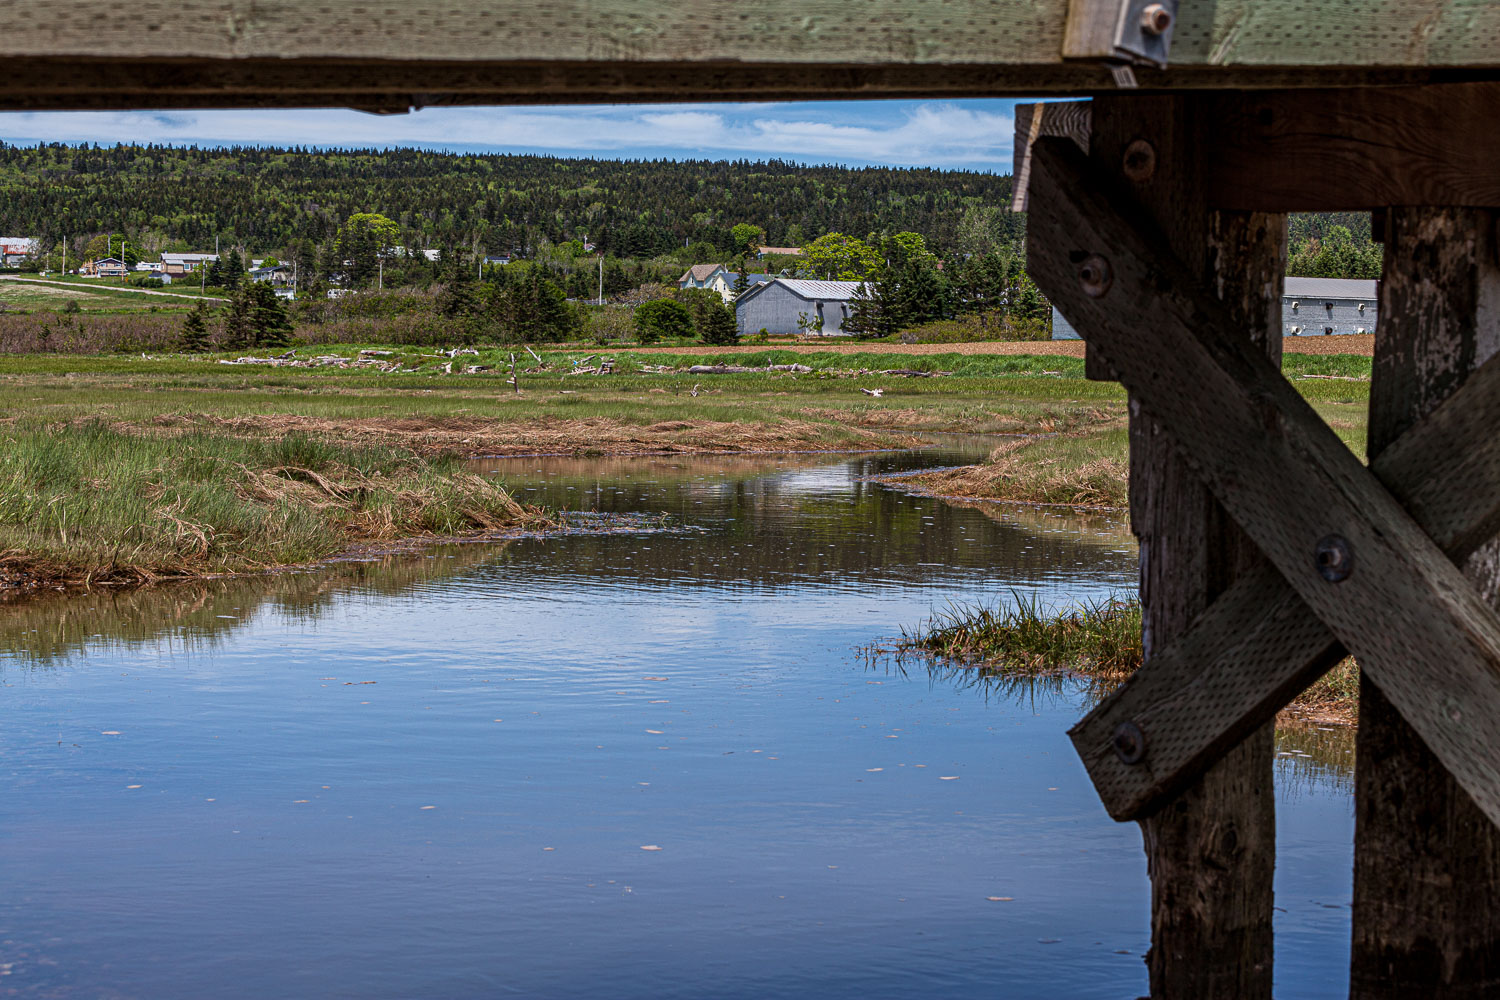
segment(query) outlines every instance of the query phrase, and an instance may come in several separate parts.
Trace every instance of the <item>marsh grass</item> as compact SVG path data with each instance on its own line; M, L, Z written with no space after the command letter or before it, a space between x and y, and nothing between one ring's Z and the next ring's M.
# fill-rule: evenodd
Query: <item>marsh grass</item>
M999 445L981 465L935 471L902 478L902 485L940 496L1087 507L1121 508L1128 503L1128 432L1119 419L1104 418L1102 428L1009 440Z
M970 669L978 682L988 678L1009 679L1071 675L1085 680L1090 702L1100 701L1122 683L1143 663L1142 610L1138 600L1112 597L1061 610L1042 605L1038 599L1014 593L1009 606L975 605L954 607L936 614L913 632L904 632L895 650L897 657L913 653L929 657L935 668L950 676L958 669ZM1352 658L1346 658L1297 697L1283 713L1283 721L1304 720L1352 724L1357 718L1360 671Z
M272 439L255 439L198 431L167 437L129 433L92 421L73 425L15 426L5 429L0 456L0 584L55 583L123 583L260 569L320 559L358 542L552 525L550 515L515 501L502 487L466 471L454 460L425 461L399 448L346 447L295 434Z
M1013 593L1010 606L971 605L954 607L936 614L914 633L902 635L904 646L949 661L962 661L991 673L1033 673L1072 672L1117 682L1135 670L1142 662L1141 609L1137 601L1109 598L1060 612L1042 605L1037 598Z

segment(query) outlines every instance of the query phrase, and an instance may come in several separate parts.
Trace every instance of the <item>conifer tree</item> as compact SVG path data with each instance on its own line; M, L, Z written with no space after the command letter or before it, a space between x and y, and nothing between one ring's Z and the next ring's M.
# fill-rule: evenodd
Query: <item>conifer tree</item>
M242 287L231 294L229 307L225 314L221 342L225 349L233 351L246 350L254 346L256 338L254 323L254 305L250 293Z
M293 328L283 303L276 295L270 282L246 282L243 290L250 301L250 321L254 346L264 348L284 348L290 345L293 333Z
M738 273L732 289L735 300L748 289L749 285L746 257L742 256L740 259L740 265Z
M735 343L738 338L737 317L731 306L719 305L709 310L707 318L701 329L701 338L706 344L727 345Z
M207 351L210 347L207 326L207 304L200 299L187 317L178 341L178 349L186 353L201 353Z

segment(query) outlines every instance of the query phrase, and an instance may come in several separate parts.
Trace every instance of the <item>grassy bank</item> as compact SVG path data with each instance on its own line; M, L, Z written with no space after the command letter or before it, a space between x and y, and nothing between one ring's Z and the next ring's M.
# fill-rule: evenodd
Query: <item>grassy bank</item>
M1101 700L1140 667L1143 661L1141 607L1137 600L1109 600L1062 611L1042 607L1036 600L1015 595L1009 607L980 606L957 608L938 614L912 633L904 634L897 653L916 652L953 665L971 666L981 674L1006 676L1069 673L1087 679L1091 700ZM1299 695L1282 713L1283 721L1307 720L1353 724L1358 716L1358 670L1352 659L1346 659Z
M318 560L360 542L554 526L552 516L516 501L499 486L465 471L456 460L422 460L405 450L374 447L351 448L296 434L264 440L196 430L170 437L127 432L93 421L66 425L12 425L4 430L0 464L0 587L137 582L254 570Z

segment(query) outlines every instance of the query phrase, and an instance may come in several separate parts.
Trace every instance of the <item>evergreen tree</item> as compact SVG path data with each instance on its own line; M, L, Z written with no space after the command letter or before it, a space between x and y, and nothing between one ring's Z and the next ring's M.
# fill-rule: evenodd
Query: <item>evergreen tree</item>
M738 332L736 315L732 307L721 304L711 309L708 313L707 319L700 329L700 336L705 343L715 345L725 345L734 344L738 338Z
M461 251L453 247L444 250L442 256L445 284L438 297L438 308L442 315L451 319L464 319L472 316L476 313L477 299L475 284L475 276Z
M293 327L283 303L276 295L270 282L247 281L242 290L250 302L250 323L253 341L252 346L262 348L284 348L290 345L293 333Z
M187 353L201 353L207 351L210 347L207 326L207 304L200 299L186 318L178 343L178 350Z
M893 299L887 277L884 272L876 277L862 282L855 292L851 301L851 315L843 321L843 329L858 336L874 338L889 336L899 331L904 323L899 304Z
M737 276L732 289L735 301L749 288L749 280L747 270L747 257L741 256L739 264L740 264Z
M256 339L256 333L254 325L254 305L250 293L242 287L231 294L229 306L225 314L221 338L221 344L225 349L233 351L247 350L254 346Z

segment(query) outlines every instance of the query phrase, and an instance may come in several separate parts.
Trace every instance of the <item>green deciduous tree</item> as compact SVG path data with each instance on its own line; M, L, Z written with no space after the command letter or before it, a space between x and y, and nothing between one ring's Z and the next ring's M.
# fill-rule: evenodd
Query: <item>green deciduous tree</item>
M764 228L753 224L741 223L731 229L734 253L742 255L754 252L765 243L766 234Z
M860 281L870 276L881 265L880 255L863 240L842 233L834 232L821 237L806 245L798 262L801 268L816 278L827 280L845 280Z
M636 309L635 322L637 336L642 344L653 343L662 338L689 338L693 336L693 325L691 311L681 303L671 299L656 299L642 304Z
M360 287L374 283L382 258L389 258L400 234L399 224L381 214L363 212L350 215L339 228L334 239L334 247L339 260L350 262L345 266L354 287Z

